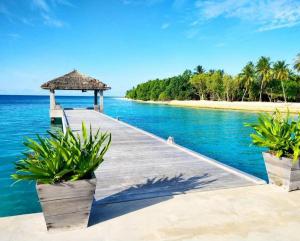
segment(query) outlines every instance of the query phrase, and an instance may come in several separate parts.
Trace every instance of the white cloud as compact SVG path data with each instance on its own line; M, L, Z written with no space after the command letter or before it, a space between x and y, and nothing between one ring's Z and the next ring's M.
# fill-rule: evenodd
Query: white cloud
M54 12L54 8L58 6L59 5L73 6L69 1L65 0L32 0L32 3L39 9L41 13L40 13L43 20L43 23L48 26L61 28L65 26L65 23L61 20L57 18L53 12Z
M121 0L122 3L126 5L149 5L147 6L155 5L155 4L163 2L165 0Z
M33 5L40 9L41 10L45 12L49 12L50 10L50 8L47 2L45 1L47 0L32 0Z
M7 36L13 39L18 39L22 37L17 33L10 33L8 34L7 35Z
M174 0L173 3L173 7L176 9L181 9L186 3L187 5L187 0Z
M190 26L193 26L191 27L196 26L199 24L199 20L197 20L193 21L191 24L190 22Z
M0 5L0 14L4 16L10 21L14 20L13 19L13 15L3 3L1 4Z
M265 1L257 0L208 0L204 1L198 0L196 3L196 7L200 12L200 19L203 21L212 19L220 17L231 18L236 18L245 21L249 21L253 23L258 26L258 31L265 31L282 28L292 27L300 24L300 1L296 0L263 0Z
M164 23L161 25L161 29L166 29L170 27L170 23Z
M64 27L65 25L66 24L62 21L52 17L46 14L42 14L43 19L43 23L46 25L61 28L59 27Z
M220 48L222 48L226 46L227 45L223 42L220 42L216 44L215 47Z
M51 0L52 5L56 6L59 5L63 5L71 7L74 7L73 3L69 2L71 1L65 0Z
M199 28L190 28L192 29L188 29L185 34L188 39L191 39L197 36L200 31Z
M35 24L32 23L32 19L29 19L25 17L20 17L19 19L22 23L26 25L32 26Z
M8 15L10 14L7 9L4 5L5 4L1 4L0 7L0 13L5 15L9 14Z
M28 0L27 5L29 9L26 10L31 11L30 18L28 18L29 15L26 16L18 14L14 11L14 7L17 3L17 0L11 0L11 2L6 2L6 4L0 2L0 15L4 16L12 23L20 23L32 26L40 22L45 25L53 27L63 27L67 25L65 22L56 17L55 13L57 8L61 6L72 7L76 7L68 0ZM15 4L8 4L13 3Z

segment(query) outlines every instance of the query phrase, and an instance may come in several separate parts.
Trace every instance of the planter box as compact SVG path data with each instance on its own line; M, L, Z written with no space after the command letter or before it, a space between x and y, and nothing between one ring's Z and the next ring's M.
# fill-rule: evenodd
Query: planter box
M70 181L57 184L37 184L36 187L46 223L47 227L47 230L69 228L83 228L87 227L90 212L94 194L96 186L96 178L94 177L89 179L74 181Z
M287 158L283 157L282 158L278 158L270 153L264 152L263 155L267 170L269 179L269 182L276 185L281 186L288 191L292 191L295 190L300 189L300 163L299 161L294 164L293 165L292 159Z

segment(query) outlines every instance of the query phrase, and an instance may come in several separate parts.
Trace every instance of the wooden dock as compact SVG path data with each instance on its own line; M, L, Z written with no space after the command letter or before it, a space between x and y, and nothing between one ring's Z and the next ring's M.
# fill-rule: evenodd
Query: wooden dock
M105 157L104 163L100 166L96 172L97 182L97 189L95 195L96 205L102 205L119 202L158 197L169 196L195 191L203 191L237 187L264 184L264 181L218 162L175 144L170 144L166 141L156 136L93 110L79 109L74 109L70 110L64 110L64 118L63 123L64 127L69 126L73 132L80 132L82 121L85 121L87 125L91 125L94 130L98 129L112 133L112 145Z

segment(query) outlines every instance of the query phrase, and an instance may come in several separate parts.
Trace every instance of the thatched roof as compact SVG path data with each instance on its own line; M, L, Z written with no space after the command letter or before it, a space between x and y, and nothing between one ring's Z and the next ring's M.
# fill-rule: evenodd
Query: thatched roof
M92 77L87 76L82 74L76 70L73 71L63 76L62 76L49 81L40 86L44 89L57 90L106 90L110 89L110 87L98 80Z

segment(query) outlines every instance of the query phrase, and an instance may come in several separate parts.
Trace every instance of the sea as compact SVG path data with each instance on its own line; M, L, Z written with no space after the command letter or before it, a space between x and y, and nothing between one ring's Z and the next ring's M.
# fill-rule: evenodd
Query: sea
M113 97L104 97L104 112L108 115L166 139L170 136L174 137L176 143L228 165L263 179L267 181L266 169L261 155L262 149L252 146L250 136L252 130L244 126L245 123L254 123L257 118L257 113L250 112L201 109L133 102L123 98ZM14 182L9 176L15 172L14 162L22 158L25 148L23 143L26 138L36 138L36 135L47 136L47 130L54 130L61 127L57 125L51 125L49 115L49 96L0 95L0 217L40 212L41 208L39 204L34 182ZM91 107L93 103L93 96L57 96L56 101L64 107Z

